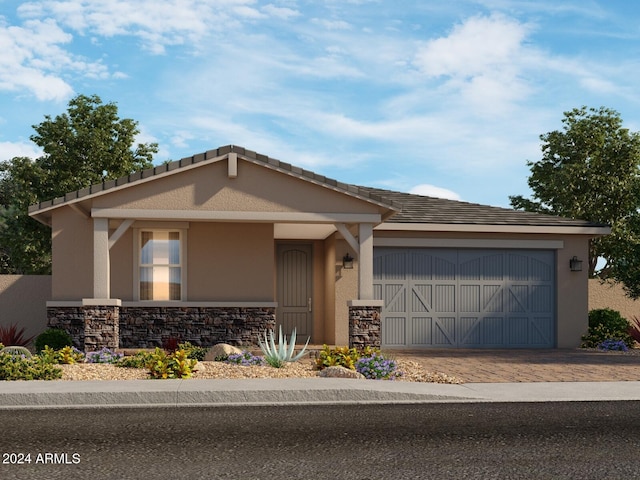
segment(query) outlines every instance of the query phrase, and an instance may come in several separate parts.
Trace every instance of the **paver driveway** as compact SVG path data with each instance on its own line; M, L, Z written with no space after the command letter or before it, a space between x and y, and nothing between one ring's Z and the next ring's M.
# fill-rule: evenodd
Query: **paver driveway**
M583 349L523 350L483 350L429 349L427 350L387 350L399 359L413 360L420 363L428 370L455 376L468 383L533 382L573 382L640 381L640 351L636 350L628 353L620 352L601 352Z

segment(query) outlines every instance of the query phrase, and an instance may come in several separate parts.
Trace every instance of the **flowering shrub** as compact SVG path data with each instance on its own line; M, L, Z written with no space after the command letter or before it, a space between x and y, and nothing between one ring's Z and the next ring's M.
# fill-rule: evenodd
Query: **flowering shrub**
M242 353L238 354L233 354L229 355L225 361L227 363L231 363L241 365L243 366L264 365L264 358L261 356L256 356L251 353L247 351L243 351Z
M113 364L118 363L123 356L123 354L114 352L104 346L101 350L87 353L85 361L89 363Z
M358 359L355 365L355 370L360 373L368 379L387 379L392 380L402 376L402 372L397 370L398 366L396 361L391 359L385 359L383 355L379 353L373 353L371 356Z
M598 350L605 351L623 351L625 352L629 350L625 342L621 340L607 339L599 344L597 347Z

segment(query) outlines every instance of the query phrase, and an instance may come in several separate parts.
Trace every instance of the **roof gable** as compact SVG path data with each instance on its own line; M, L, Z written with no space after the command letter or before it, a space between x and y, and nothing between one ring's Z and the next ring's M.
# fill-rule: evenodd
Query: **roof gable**
M367 191L361 190L359 187L334 180L257 153L238 146L230 145L142 171L117 179L66 194L65 196L30 206L29 214L44 223L55 209L67 205L74 205L89 201L98 205L105 203L100 197L113 195L122 192L135 189L147 190L141 185L161 182L172 176L211 165L226 159L232 158L251 163L321 188L327 191L336 192L352 199L392 212L400 211L400 207L386 201ZM228 174L231 179L232 173L230 169ZM128 195L134 197L139 195Z

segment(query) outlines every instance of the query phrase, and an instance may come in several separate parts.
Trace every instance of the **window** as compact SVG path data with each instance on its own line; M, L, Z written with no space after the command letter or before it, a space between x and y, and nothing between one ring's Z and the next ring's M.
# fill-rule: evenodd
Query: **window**
M139 248L139 300L182 300L182 274L183 273L182 260L181 231L141 230Z

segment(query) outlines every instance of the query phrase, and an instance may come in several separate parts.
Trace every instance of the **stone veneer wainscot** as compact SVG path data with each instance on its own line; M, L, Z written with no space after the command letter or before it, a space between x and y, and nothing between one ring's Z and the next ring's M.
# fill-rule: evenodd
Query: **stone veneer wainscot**
M236 345L256 345L258 336L268 329L274 329L276 325L275 316L275 308L271 307L122 307L98 307L94 306L68 307L47 307L48 327L64 329L70 334L76 347L86 351L98 350L104 347L113 348L146 348L161 347L165 341L171 338L201 346L210 346L221 342Z

